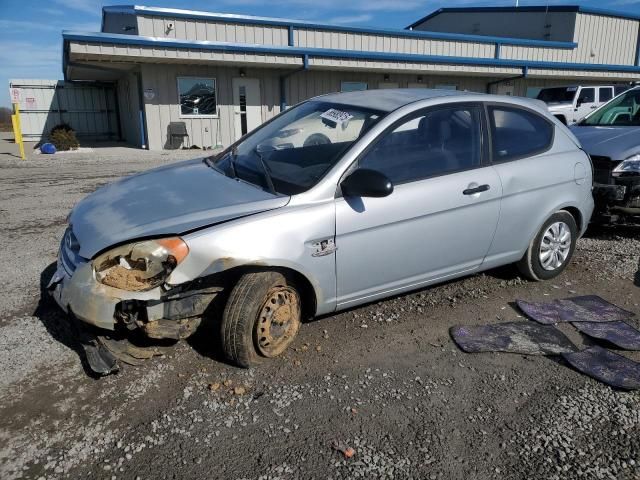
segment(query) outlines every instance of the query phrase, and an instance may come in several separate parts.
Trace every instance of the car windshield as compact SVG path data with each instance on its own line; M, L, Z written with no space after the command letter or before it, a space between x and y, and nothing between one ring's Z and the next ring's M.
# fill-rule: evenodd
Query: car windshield
M351 146L386 114L383 112L360 107L317 101L308 101L289 110L247 136L234 146L208 162L227 175L235 177L277 194L292 195L306 191L317 183Z
M586 117L579 125L590 126L640 126L640 88L636 88L625 92L612 100Z
M537 97L537 99L544 101L546 103L572 103L577 91L577 87L558 87L554 88L545 88L540 91Z

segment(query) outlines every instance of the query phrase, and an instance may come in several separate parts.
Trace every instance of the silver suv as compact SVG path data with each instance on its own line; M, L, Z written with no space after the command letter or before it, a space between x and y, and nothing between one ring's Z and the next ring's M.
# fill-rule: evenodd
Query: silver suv
M214 299L224 299L224 311L218 317L223 350L231 362L246 367L280 354L290 345L304 318L325 314L502 265L516 262L523 275L536 280L552 279L566 267L592 213L592 166L571 132L534 100L447 91L409 89L341 93L314 98L286 111L214 157L178 163L135 175L101 188L74 206L60 249L57 271L49 287L58 304L77 318L103 330L140 330L150 337L181 339L193 334Z

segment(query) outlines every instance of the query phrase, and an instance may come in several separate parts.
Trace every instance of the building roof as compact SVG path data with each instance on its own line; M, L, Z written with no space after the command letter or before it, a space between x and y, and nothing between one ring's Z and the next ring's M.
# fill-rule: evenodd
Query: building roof
M622 18L636 20L640 20L640 14L633 14L607 9L603 9L577 5L554 5L550 6L541 5L537 6L521 6L523 7L499 6L471 7L447 7L441 8L429 14L405 28L412 29L433 18L443 13L476 13L521 12L572 12Z

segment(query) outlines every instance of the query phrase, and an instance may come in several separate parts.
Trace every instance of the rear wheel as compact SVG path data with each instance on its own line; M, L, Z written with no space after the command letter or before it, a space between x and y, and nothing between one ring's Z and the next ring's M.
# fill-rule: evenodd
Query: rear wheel
M547 280L556 277L565 269L573 254L578 234L577 227L574 217L566 211L559 211L550 217L544 224L529 246L524 256L517 264L518 269L523 275L532 280Z
M299 329L301 321L301 306L300 295L292 281L279 272L268 271L243 274L233 289L227 302L222 319L222 348L227 358L236 365L247 368L259 364L263 359L277 357L291 344Z

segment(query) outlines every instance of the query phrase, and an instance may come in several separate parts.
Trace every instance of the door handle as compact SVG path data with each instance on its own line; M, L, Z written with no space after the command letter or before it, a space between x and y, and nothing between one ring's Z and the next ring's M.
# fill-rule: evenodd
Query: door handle
M471 195L487 191L490 189L490 185L486 184L482 185L480 185L476 187L464 189L462 193L465 195Z

